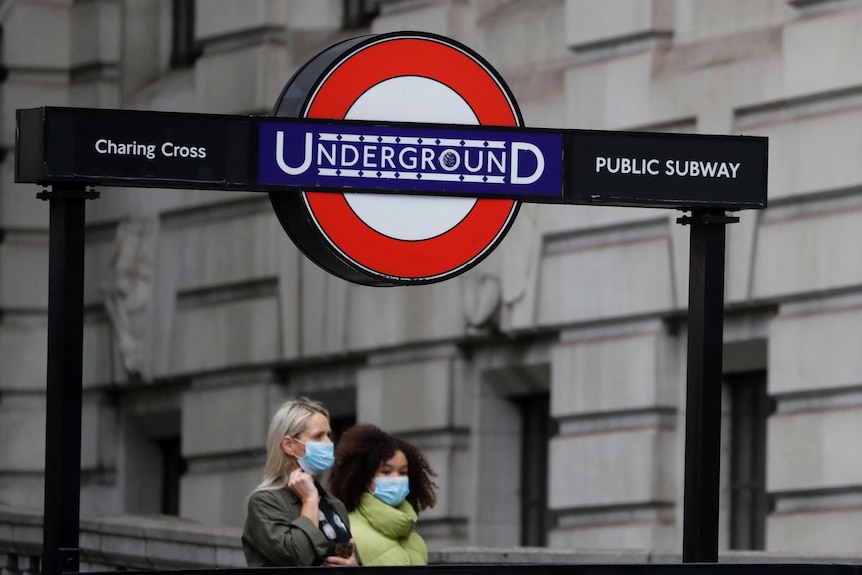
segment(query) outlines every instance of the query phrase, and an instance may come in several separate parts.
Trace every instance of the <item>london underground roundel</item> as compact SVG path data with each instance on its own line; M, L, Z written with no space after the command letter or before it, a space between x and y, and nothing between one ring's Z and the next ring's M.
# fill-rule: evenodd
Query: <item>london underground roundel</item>
M283 227L303 253L332 274L361 285L388 286L423 284L446 280L475 266L499 244L516 217L520 202L514 200L350 192L341 193L305 191L298 193L270 193L271 202ZM498 74L476 53L449 38L418 32L401 32L350 39L332 46L309 61L287 83L275 108L275 116L440 124L522 126L522 117L512 94ZM341 158L346 162L374 165L399 163L416 169L411 173L420 178L423 170L452 171L461 163L494 162L493 150L476 150L463 158L450 149L401 146L396 159L391 151L367 147L353 157Z

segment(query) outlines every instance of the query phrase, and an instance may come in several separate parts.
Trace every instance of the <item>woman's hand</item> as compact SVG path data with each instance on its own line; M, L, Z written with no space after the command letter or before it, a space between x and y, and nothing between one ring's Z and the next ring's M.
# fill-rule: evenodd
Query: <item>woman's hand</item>
M303 503L310 502L315 502L319 501L319 494L315 485L312 477L301 468L297 468L290 473L288 477L287 487L297 495Z
M287 487L301 500L302 504L300 514L308 519L317 527L319 527L319 508L320 496L315 485L312 477L302 469L295 469L289 474L288 478Z
M328 556L324 559L323 564L325 566L349 566L353 567L358 566L358 562L356 558L355 545L354 539L350 538L350 546L352 550L351 556L346 558L337 556Z

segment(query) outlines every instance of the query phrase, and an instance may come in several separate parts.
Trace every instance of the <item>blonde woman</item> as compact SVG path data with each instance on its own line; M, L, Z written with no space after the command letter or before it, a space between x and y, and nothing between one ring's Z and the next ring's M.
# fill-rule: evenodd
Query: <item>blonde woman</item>
M350 532L348 514L342 502L325 490L319 482L320 476L331 467L335 457L328 411L319 403L304 398L285 402L275 414L269 428L267 447L267 459L262 483L253 491L249 499L247 516L242 535L242 544L249 567L290 566L357 566L358 562Z

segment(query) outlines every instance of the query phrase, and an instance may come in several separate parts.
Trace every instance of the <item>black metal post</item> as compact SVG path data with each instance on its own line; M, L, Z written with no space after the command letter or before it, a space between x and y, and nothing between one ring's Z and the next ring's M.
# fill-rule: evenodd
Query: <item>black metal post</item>
M37 197L50 202L47 380L46 437L42 574L49 575L79 572L79 530L82 387L85 200L99 196L97 192L86 192L82 185L56 185L53 190L40 192Z
M735 217L729 217L723 212L693 211L691 216L679 218L679 223L691 225L688 330L688 344L683 529L683 562L718 562L718 531L721 405L725 253L725 225L739 220Z

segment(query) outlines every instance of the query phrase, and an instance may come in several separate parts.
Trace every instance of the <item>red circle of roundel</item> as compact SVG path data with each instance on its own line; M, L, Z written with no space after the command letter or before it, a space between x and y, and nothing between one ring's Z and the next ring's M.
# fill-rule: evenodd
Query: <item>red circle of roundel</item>
M368 225L353 211L344 194L328 192L302 192L302 199L309 219L332 249L358 273L338 274L347 279L373 285L405 285L440 281L458 274L475 265L495 248L513 223L520 203L514 200L478 199L466 216L447 231L426 239L398 239L381 233ZM505 84L481 58L462 46L440 36L421 33L395 33L376 37L348 48L336 58L312 89L298 115L311 118L343 119L356 101L369 90L387 80L408 76L431 79L451 89L469 106L479 123L484 125L517 126L522 124L519 111ZM306 242L302 249L319 263Z

